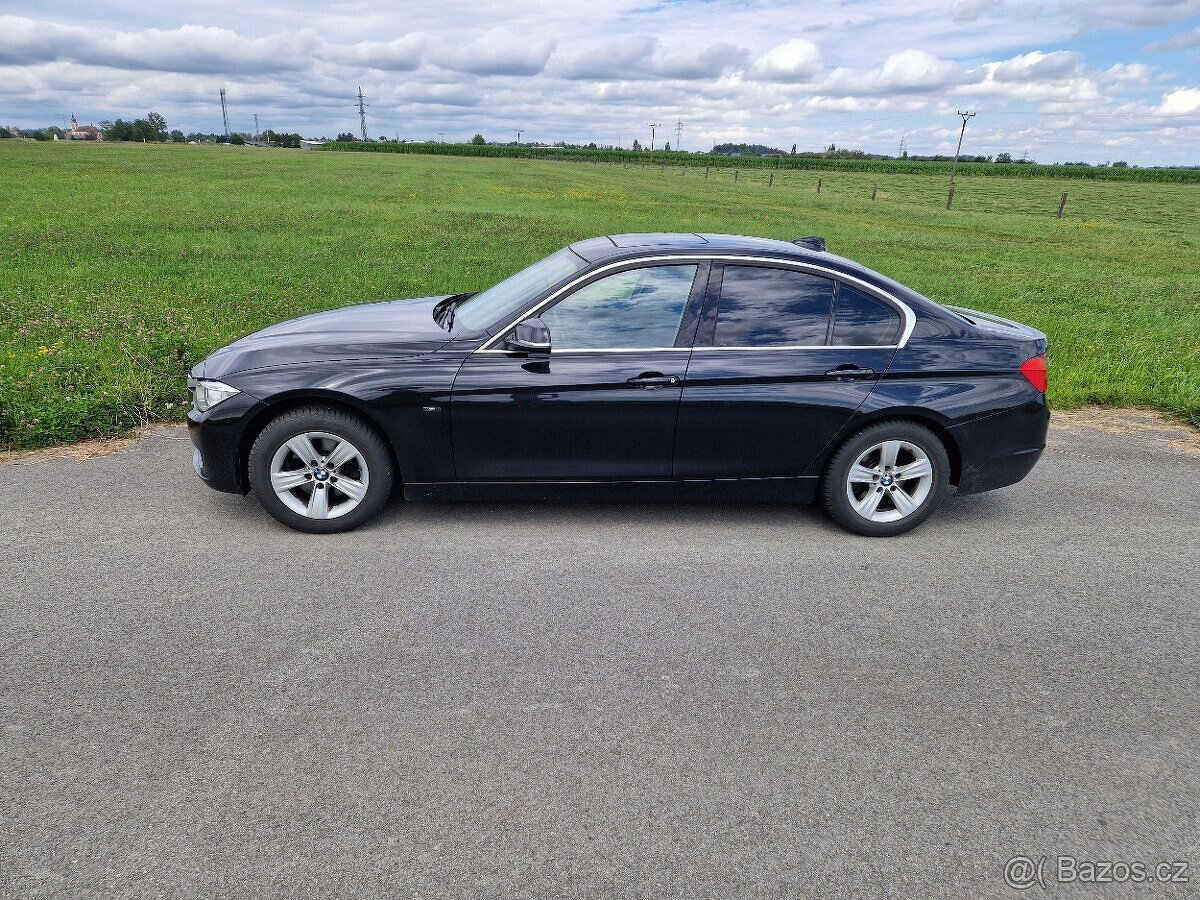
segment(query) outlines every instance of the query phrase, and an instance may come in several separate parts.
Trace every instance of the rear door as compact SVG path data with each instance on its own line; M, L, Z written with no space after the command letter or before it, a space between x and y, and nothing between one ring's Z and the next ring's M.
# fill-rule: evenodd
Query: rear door
M863 286L848 284L801 265L728 262L713 267L706 303L682 393L673 472L677 478L776 477L803 475L816 457L855 412L889 366L902 330L902 312Z

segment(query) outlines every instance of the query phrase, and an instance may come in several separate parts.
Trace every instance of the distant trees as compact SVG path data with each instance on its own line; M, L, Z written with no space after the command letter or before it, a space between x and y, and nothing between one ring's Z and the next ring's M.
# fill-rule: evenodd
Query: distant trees
M995 161L998 163L1009 163L1013 162L1011 154L1006 152L1003 152L996 155Z
M485 145L486 141L484 137L481 133L476 133L471 139L470 143L474 145Z
M263 133L262 138L272 146L277 146L285 148L299 148L301 145L301 135L298 133L278 133L269 129Z
M169 132L170 141L177 143L185 142L186 139L184 133L178 129L174 129Z
M358 140L352 133L345 132L338 134L335 140L339 142L347 143L354 142Z
M1129 162L1122 160L1112 162L1111 166L1114 168L1129 168Z
M669 142L667 142L664 147L664 151L668 151L668 153L671 149L671 146Z
M632 145L632 151L640 151L643 149L638 139L634 138Z
M105 140L112 141L164 142L168 140L167 123L163 116L151 110L146 117L129 122L119 118L114 121L105 120L100 123L100 128L104 135Z

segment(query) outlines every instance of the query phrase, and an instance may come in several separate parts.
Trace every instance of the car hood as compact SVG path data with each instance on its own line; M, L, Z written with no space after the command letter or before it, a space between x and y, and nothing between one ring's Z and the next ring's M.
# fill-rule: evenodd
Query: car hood
M433 320L433 307L450 294L435 297L396 300L349 306L308 315L276 324L244 337L213 353L192 371L195 377L215 379L246 370L301 363L359 358L373 358L433 352L446 344L451 336Z

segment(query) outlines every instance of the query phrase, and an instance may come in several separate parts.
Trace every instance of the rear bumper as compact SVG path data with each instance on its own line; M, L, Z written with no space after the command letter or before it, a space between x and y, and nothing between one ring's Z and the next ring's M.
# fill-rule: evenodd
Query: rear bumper
M218 491L233 493L245 493L250 489L244 473L245 461L242 455L243 439L249 424L263 407L261 402L243 393L232 397L205 413L190 410L188 414L189 436L194 446L193 465L197 475L208 485Z
M1037 399L992 415L950 428L957 444L961 463L958 490L960 494L978 493L1012 485L1024 479L1035 466L1045 449L1049 420L1049 409L1044 396L1039 395Z

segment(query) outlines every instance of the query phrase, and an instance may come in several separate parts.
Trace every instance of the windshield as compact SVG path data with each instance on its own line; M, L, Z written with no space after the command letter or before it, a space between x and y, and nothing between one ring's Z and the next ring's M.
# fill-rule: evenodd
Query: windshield
M483 329L506 320L536 296L583 267L583 261L568 249L563 249L484 291L458 303L454 318L455 324L472 331Z

